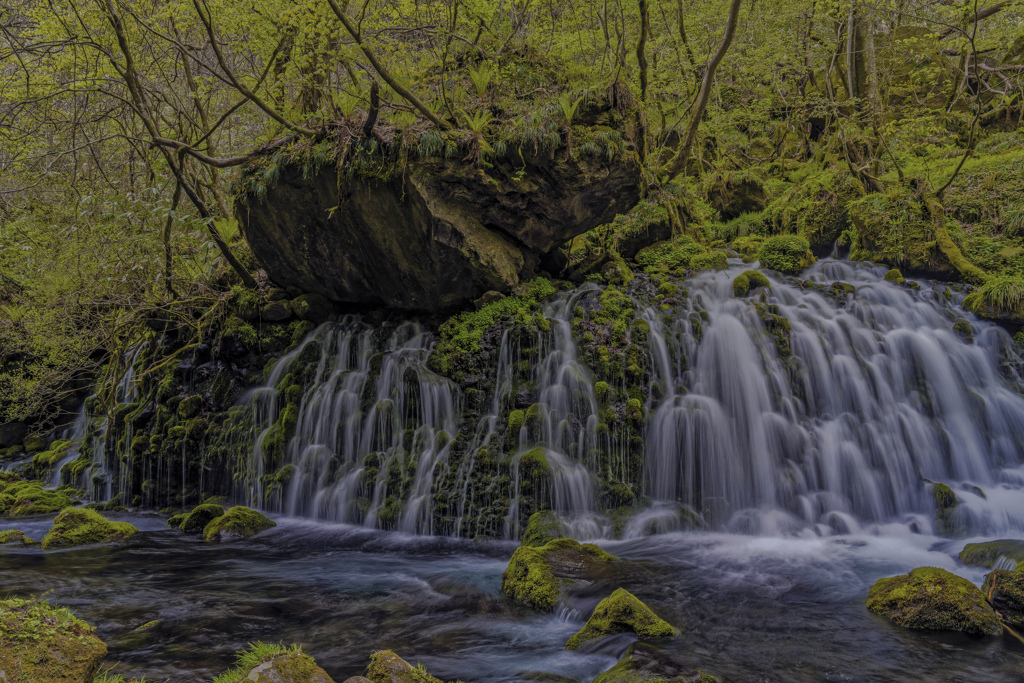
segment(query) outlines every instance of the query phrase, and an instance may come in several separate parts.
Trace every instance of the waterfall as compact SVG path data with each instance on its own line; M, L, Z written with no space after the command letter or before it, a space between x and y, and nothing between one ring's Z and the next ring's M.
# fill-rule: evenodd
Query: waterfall
M928 527L932 482L951 485L962 502L963 522L976 531L1024 530L1020 467L1024 446L1024 400L1019 376L1002 368L1020 365L1004 330L975 319L930 285L916 291L882 281L883 267L826 260L804 274L817 286L769 277L772 287L745 298L732 297L731 281L745 266L701 275L690 281L690 307L700 305L710 317L699 343L689 327L689 310L662 326L651 313L650 350L668 393L649 422L645 485L657 508L687 507L715 526L746 533L850 532L865 524L899 521ZM962 340L952 328L957 320L971 320L974 341ZM776 343L780 316L791 327L788 342ZM632 534L650 533L649 518L629 529ZM849 294L843 287L820 287L838 281L854 286Z

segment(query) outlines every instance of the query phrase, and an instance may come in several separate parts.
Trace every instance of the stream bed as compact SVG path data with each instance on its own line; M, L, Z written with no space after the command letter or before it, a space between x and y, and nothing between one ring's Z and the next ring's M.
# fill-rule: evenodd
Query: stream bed
M1024 678L1024 645L1012 636L976 639L953 633L919 633L901 629L864 609L866 593L874 579L926 565L945 567L980 584L986 570L960 566L954 558L969 538L951 541L909 531L905 525L883 525L845 536L752 536L703 532L673 533L626 541L600 541L601 545L624 561L614 585L588 585L574 591L557 614L542 614L513 604L500 593L501 575L516 544L415 536L285 518L278 518L279 526L248 542L212 544L168 530L163 519L154 515L110 515L137 525L141 533L126 543L50 551L32 547L0 546L0 583L3 595L38 595L69 608L93 625L110 650L104 667L153 681L206 682L232 665L235 651L256 640L301 644L336 681L364 672L371 651L388 648L446 681L589 681L616 662L631 640L626 636L610 638L589 653L566 652L563 643L582 626L590 609L617 586L631 591L682 632L675 638L656 641L681 674L699 667L727 681L1005 681ZM49 518L0 520L0 528L21 528L38 541L53 521Z

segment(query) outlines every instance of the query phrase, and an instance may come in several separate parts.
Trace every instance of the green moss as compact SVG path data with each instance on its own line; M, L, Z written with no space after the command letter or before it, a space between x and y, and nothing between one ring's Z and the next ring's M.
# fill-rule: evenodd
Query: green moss
M277 524L260 513L245 506L236 506L229 509L225 514L210 521L202 532L206 541L221 540L227 537L235 537L248 538L266 530L277 526Z
M510 412L508 419L508 429L507 433L509 438L513 439L517 439L520 431L525 421L525 414L523 410L514 410Z
M316 663L311 656L304 654L298 645L286 646L279 644L256 642L251 644L248 648L237 653L235 666L228 671L214 678L213 683L240 683L244 682L263 683L275 683L283 681L290 683L330 683L331 679Z
M887 617L901 627L922 630L947 630L960 631L976 635L997 634L1001 632L999 620L979 589L969 581L942 569L930 567L920 567L905 575L880 579L872 586L868 594L867 607L872 612Z
M172 528L180 528L181 523L185 521L189 514L188 512L184 512L171 516L167 521L167 525Z
M519 458L519 468L523 476L533 478L537 478L550 476L551 472L550 465L547 458L547 453L545 449L541 447L537 447L523 454Z
M40 436L26 436L23 441L23 448L26 453L34 453L46 449L47 443L47 438Z
M956 515L959 501L956 495L948 485L936 482L932 490L932 495L936 505L936 517L937 527L936 531L940 534L953 534L956 530Z
M1010 539L978 543L968 543L959 554L960 561L966 565L992 568L995 564L1001 558L1017 563L1024 561L1024 541Z
M178 525L179 529L188 534L198 534L203 533L207 525L215 519L225 514L225 510L222 506L214 504L201 504L195 508L184 517Z
M14 481L5 483L0 482L0 515L15 516L23 516L43 514L57 512L71 505L72 501L64 490L45 490L40 482L32 481Z
M676 672L677 665L670 660L664 668L672 673L659 672L658 658L662 651L652 644L641 642L634 642L629 645L626 651L615 666L599 675L592 683L717 683L717 679L712 675L699 670L681 675Z
M33 683L67 683L73 681L92 682L108 649L94 634L94 629L64 608L55 608L40 598L30 600L10 598L0 601L0 669L6 681Z
M182 400L177 407L177 415L180 420L188 420L197 416L203 408L203 397L198 395L194 395Z
M466 358L481 351L480 343L486 330L503 319L514 318L521 307L531 309L541 300L554 294L556 290L549 280L542 278L538 278L524 284L514 296L509 296L489 304L476 311L462 313L451 318L440 325L438 329L438 343L430 358L430 364L433 369L447 375L455 371Z
M899 285L903 285L906 281L900 270L897 268L891 268L884 276L884 280Z
M28 545L35 543L35 541L25 535L21 530L9 529L7 530L0 530L0 545L6 544L17 543Z
M690 267L694 270L723 270L728 267L726 254L719 250L713 250L694 256L690 261Z
M747 270L735 278L733 282L733 292L735 297L742 297L747 295L751 288L756 287L765 287L770 288L770 282L767 277L758 271L754 270Z
M582 578L602 565L613 562L615 558L595 545L581 544L567 537L551 541L542 547L521 546L514 553L502 578L502 591L512 599L532 607L547 611L553 609L557 603L560 590L577 577L565 575L561 568L572 567Z
M659 271L672 271L682 268L687 268L691 266L691 262L694 257L707 253L706 249L692 238L687 236L683 236L674 240L660 242L643 249L636 255L635 260L645 272L651 273Z
M366 672L366 678L375 683L442 683L439 679L432 676L421 666L413 667L391 650L375 651L371 655L371 662Z
M974 339L973 330L970 323L965 321L959 321L953 324L953 329L957 336L965 340L970 341Z
M793 235L781 235L768 238L763 244L758 254L758 259L762 266L787 274L796 274L813 264L816 260L810 250L810 245L806 239Z
M668 623L658 617L642 602L626 590L620 588L599 603L583 628L571 637L566 644L566 649L575 650L590 642L616 633L633 632L642 640L657 637L674 636L674 630Z
M763 244L765 238L761 236L746 236L735 240L731 243L730 247L742 256L745 262L755 259Z
M595 383L594 388L596 399L600 405L608 401L608 392L609 390L607 382L600 381Z
M638 424L642 424L644 420L644 408L640 400L636 398L630 398L626 404L626 416L631 421Z
M137 533L136 527L125 522L111 522L95 511L81 508L66 508L54 519L54 526L42 541L42 547L46 549L109 542L128 538Z
M564 537L561 526L557 517L553 511L548 510L535 513L530 517L526 528L524 532L521 544L525 546L541 547L552 541Z
M1024 626L1024 573L1017 571L1010 571L997 569L987 575L983 584L982 591L1003 622L1018 628Z

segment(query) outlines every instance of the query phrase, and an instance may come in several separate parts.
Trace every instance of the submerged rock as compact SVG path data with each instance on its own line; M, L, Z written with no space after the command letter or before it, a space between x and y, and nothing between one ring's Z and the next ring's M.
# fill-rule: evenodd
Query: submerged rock
M201 504L195 508L181 519L177 525L180 530L188 534L198 534L203 533L208 524L215 519L224 515L225 511L222 506L214 504Z
M234 506L224 514L210 521L203 530L204 540L229 540L233 538L249 538L263 531L277 526L277 524L262 514L245 506Z
M716 683L717 679L710 674L699 670L694 671L690 666L674 661L670 653L643 642L637 642L630 645L617 664L594 679L593 683L651 683L671 681L673 683Z
M616 558L594 544L582 544L572 539L560 538L539 547L522 546L515 551L502 578L502 591L514 600L541 610L551 610L557 604L559 593L565 588L581 580L592 580L604 572Z
M1024 541L1010 539L978 543L968 543L959 554L960 561L966 565L992 568L1002 558L1014 563L1024 562Z
M533 153L526 145L481 167L444 157L409 158L401 163L385 160L371 173L368 166L340 170L332 163L309 175L299 164L279 167L274 187L260 186L260 194L239 201L238 219L248 243L274 283L323 295L334 302L380 306L404 310L437 311L467 303L490 291L507 292L532 274L562 243L628 211L639 198L639 166L634 155L626 154L611 162L606 155L578 155L570 160L561 151ZM251 169L242 186L263 183L257 171Z
M11 529L6 530L0 530L0 545L4 544L19 543L27 545L35 543L35 541L27 536L21 530Z
M1001 632L1001 626L993 609L986 603L984 594L971 582L942 569L931 567L923 567L912 570L910 574L880 579L870 588L867 601L867 608L874 613L887 617L903 628L923 630L946 630L959 631L974 635L993 635Z
M656 637L674 636L674 630L669 624L660 618L641 601L625 589L619 588L599 603L583 628L571 637L566 644L566 649L575 650L595 640L619 633L634 632L640 640Z
M66 609L53 607L41 599L29 600L12 598L0 601L0 681L42 683L92 683L102 661L108 652L105 644L95 636L93 627L75 617Z
M100 543L126 539L138 532L137 528L127 522L116 522L108 520L96 511L82 508L67 508L56 516L52 530L43 538L42 547L46 549Z
M981 591L1002 620L1013 627L1024 627L1024 573L1016 571L997 569L987 575Z
M371 656L371 663L367 670L366 677L373 683L441 683L441 681L427 673L421 666L413 667L391 650L375 651Z

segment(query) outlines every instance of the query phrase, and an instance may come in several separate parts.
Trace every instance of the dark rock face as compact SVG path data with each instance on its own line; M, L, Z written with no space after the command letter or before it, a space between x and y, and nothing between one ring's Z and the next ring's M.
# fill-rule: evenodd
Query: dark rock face
M237 213L243 232L257 258L277 285L322 295L335 302L434 312L471 301L488 291L506 292L527 277L562 243L629 210L639 198L639 167L632 156L615 162L590 157L567 160L561 150L553 156L532 156L524 149L525 165L513 151L489 168L478 168L457 160L432 159L411 161L389 181L341 177L332 166L307 179L298 168L286 167L278 184L261 201L253 199Z

